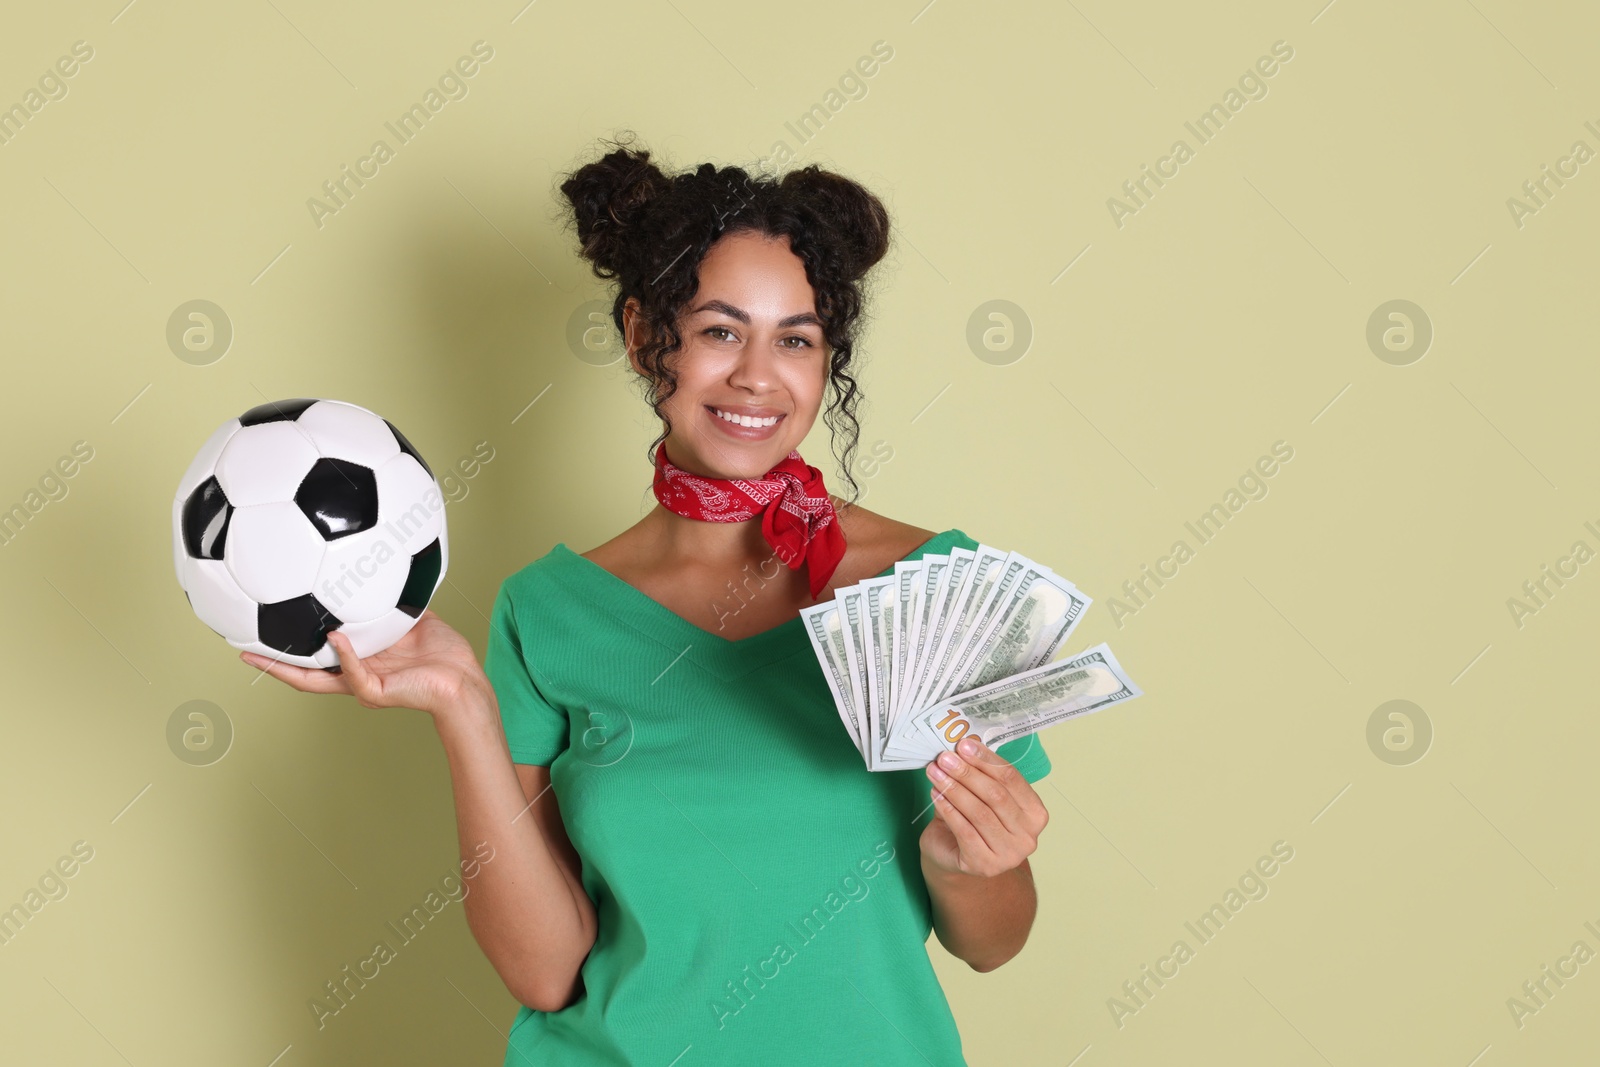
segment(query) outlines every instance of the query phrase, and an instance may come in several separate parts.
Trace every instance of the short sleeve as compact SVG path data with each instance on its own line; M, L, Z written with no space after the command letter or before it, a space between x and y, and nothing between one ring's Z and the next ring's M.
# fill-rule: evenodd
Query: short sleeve
M997 753L1008 760L1030 784L1038 781L1050 772L1052 765L1037 734L1026 735L1002 744L996 749Z
M495 692L501 720L514 763L547 766L568 745L569 723L566 714L551 704L540 691L524 653L520 627L507 584L503 582L493 606L484 664L485 673Z

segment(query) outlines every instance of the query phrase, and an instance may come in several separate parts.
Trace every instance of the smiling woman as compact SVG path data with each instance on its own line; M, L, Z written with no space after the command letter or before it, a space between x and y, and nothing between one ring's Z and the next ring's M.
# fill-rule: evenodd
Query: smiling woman
M670 436L674 413L686 414L673 400L685 364L715 375L717 365L700 366L687 352L730 354L746 351L758 339L787 367L785 387L817 392L825 376L831 399L823 418L835 435L840 467L856 490L849 468L859 430L856 413L859 391L852 373L856 333L864 305L862 278L888 251L888 216L880 201L857 183L813 166L793 171L779 179L754 178L741 168L718 168L709 163L670 179L649 161L649 153L620 148L574 172L563 185L582 250L598 277L617 282L612 316L664 430L646 450L651 453ZM721 399L728 414L780 419L792 411L764 410L724 388L721 395L704 398L702 407ZM739 279L740 294L726 293L729 279ZM792 446L810 429L809 419Z
M355 694L366 706L416 706L432 713L450 765L461 842L489 841L497 853L463 904L472 933L521 1007L508 1036L507 1065L672 1064L692 1048L695 1063L962 1065L961 1038L925 948L929 933L978 972L995 969L1022 949L1036 908L1028 860L1048 817L1033 785L1051 766L1030 734L991 751L976 742L919 770L869 774L839 721L798 612L863 579L890 574L897 562L980 546L960 529L931 530L878 515L828 492L822 475L798 450L821 415L852 493L859 393L853 371L865 276L887 253L890 223L881 201L856 181L810 166L774 178L708 164L669 176L644 152L613 141L604 155L561 181L584 258L616 288L611 310L637 381L662 428L647 448L657 506L627 530L581 554L560 543L504 580L496 597L482 669L464 639L429 611L395 647L362 661L335 630L342 675L260 664L300 688ZM874 854L875 892L839 894L839 875ZM722 592L755 570L762 590L729 612Z
M648 447L658 507L618 536L580 555L560 544L501 586L486 661L512 757L530 799L553 787L539 805L582 862L574 869L596 918L580 976L525 1004L508 1049L553 1063L670 1062L692 1046L705 1062L961 1064L960 1038L923 946L930 931L977 970L993 969L1020 949L1035 910L1027 862L1045 813L1031 786L1050 766L1032 739L960 759L932 805L924 774L857 774L850 739L828 720L830 699L797 622L799 609L906 559L978 544L959 530L935 532L882 517L830 494L798 450L822 412L849 489L858 434L855 336L864 307L863 278L888 250L888 216L877 197L850 179L809 166L772 179L709 164L669 177L640 152L613 142L613 150L562 183L583 252L599 277L616 281L613 315L661 432ZM829 885L835 871L872 847L922 860L883 867L893 888L848 911ZM586 746L584 708L624 708L629 720L627 759L600 758ZM480 937L513 991L529 959ZM763 590L730 614L720 593L756 568ZM803 944L806 962L782 973L748 965L752 950L782 962ZM498 902L508 915L527 907L509 894Z

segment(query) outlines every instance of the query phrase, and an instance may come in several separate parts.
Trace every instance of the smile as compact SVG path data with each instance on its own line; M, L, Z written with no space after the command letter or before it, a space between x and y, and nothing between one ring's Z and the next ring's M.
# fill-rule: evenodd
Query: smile
M774 426L783 416L779 415L764 417L757 417L732 413L708 405L708 409L720 419L733 424L749 428L762 428Z

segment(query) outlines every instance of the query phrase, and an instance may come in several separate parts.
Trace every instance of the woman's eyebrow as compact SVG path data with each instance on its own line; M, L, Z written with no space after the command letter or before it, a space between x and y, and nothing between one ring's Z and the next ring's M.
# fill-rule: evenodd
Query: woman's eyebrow
M742 309L718 299L712 299L690 310L690 315L705 311L715 311L726 315L746 325L751 321L749 314ZM778 329L801 325L814 325L820 328L824 325L814 312L803 312L788 316L778 322Z

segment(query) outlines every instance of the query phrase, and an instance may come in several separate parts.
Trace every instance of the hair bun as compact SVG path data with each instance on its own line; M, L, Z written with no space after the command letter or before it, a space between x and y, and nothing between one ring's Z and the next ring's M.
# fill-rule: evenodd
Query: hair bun
M604 278L616 277L623 261L628 230L655 197L667 188L668 179L650 160L649 151L628 149L618 142L612 142L614 149L598 160L580 167L559 187L572 206L582 255L592 263L595 274Z
M836 233L848 262L843 265L846 274L853 279L861 278L888 253L889 217L880 199L858 183L841 175L824 170L813 164L789 172L781 178L780 188L808 208L818 221Z

